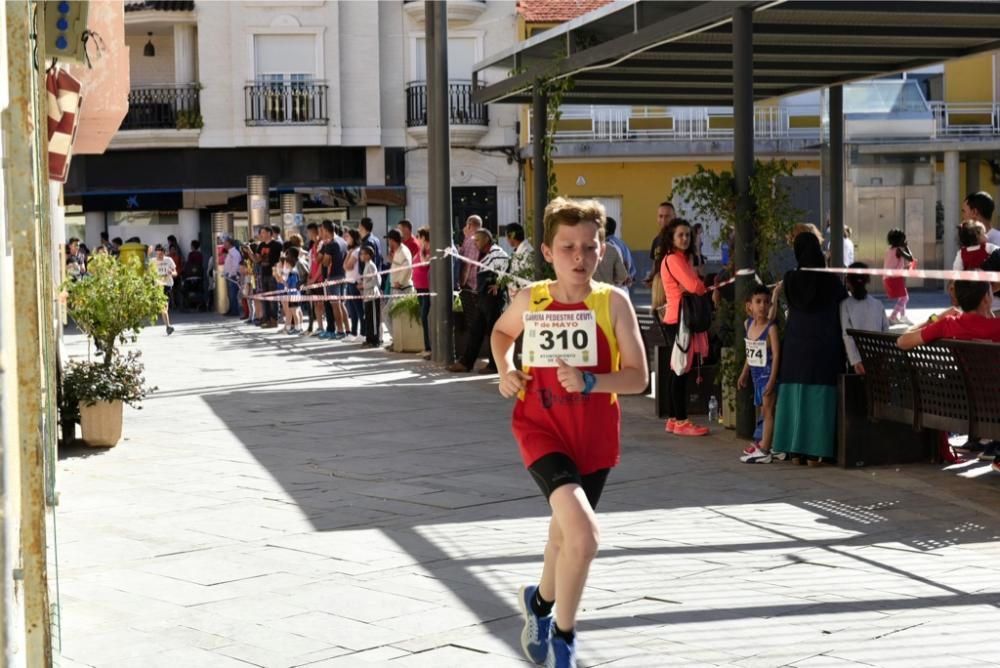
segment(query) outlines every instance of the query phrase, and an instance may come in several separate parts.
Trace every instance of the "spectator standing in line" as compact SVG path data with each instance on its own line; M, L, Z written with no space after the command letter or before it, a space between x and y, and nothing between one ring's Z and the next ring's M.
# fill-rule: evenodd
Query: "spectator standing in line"
M970 219L962 222L958 230L958 235L960 248L953 261L953 269L958 271L978 269L997 248L997 246L989 242L985 225L977 220Z
M116 257L120 255L120 249L123 244L123 240L119 237L116 237L111 240L111 247L109 252Z
M402 236L398 230L390 230L387 236L387 242L391 263L390 281L393 293L414 293L413 276L413 257L409 248L402 242Z
M185 276L199 277L203 277L204 271L204 257L200 250L200 241L196 240L192 240L190 244L190 251L187 258L184 272Z
M167 303L163 310L162 315L166 328L166 333L168 336L173 333L174 329L170 324L169 311L169 299L174 283L174 279L177 275L177 267L172 258L166 255L164 248L160 243L155 246L155 255L151 262L153 268L157 275L157 279L168 299Z
M324 301L324 306L326 322L326 331L320 334L318 338L340 340L346 337L346 315L341 298L344 294L344 279L346 275L344 264L344 254L339 243L336 238L336 228L332 220L322 220L320 254L323 267L323 273L322 277L324 281L341 281L332 285L324 286L324 295L336 298Z
M810 232L803 232L794 239L794 250L799 269L786 273L783 280L775 289L775 304L779 290L783 292L789 309L785 333L781 348L782 363L778 375L778 393L773 450L815 464L834 457L837 398L837 377L845 369L839 306L847 296L842 280L834 274L814 272L805 269L826 267L820 240Z
M344 340L351 342L358 342L364 339L360 334L361 322L363 318L363 305L360 299L361 267L362 263L360 259L361 238L359 232L354 229L345 229L345 236L349 250L345 259L345 294L348 298L345 302L350 329L348 337Z
M306 225L309 242L309 251L310 269L308 279L308 284L313 285L322 282L323 270L322 262L319 255L321 243L320 238L320 226L314 222L310 222ZM324 332L323 322L324 302L314 301L306 305L310 313L310 321L306 335L311 336ZM310 296L318 296L324 294L323 288L312 288L303 292Z
M605 241L602 245L602 251L601 258L594 273L593 280L598 282L610 284L620 288L628 282L628 273L620 252L616 246Z
M865 371L860 354L851 336L846 333L850 329L862 331L889 332L890 326L883 304L867 292L870 276L863 274L850 274L845 278L850 297L840 303L840 314L842 334L849 365L858 375L863 375ZM868 269L865 263L857 262L850 265L851 269Z
M224 253L223 278L226 283L229 306L226 316L240 316L239 298L240 292L240 266L242 262L242 257L232 238L224 235L223 240ZM192 254L188 256L190 263Z
M512 249L512 252L509 271L514 275L522 278L529 279L533 277L534 265L534 249L530 241L526 239L524 228L518 223L511 223L506 226L506 237ZM519 290L518 284L512 282L508 286L508 294L511 300Z
M691 255L692 265L700 278L704 280L706 276L706 266L707 260L703 253L703 227L702 223L697 223L692 226L692 253Z
M377 348L381 346L380 297L380 279L374 256L375 250L372 245L363 244L360 249L359 258L363 266L362 275L362 293L364 301L363 333L364 337L363 347L373 347Z
M109 255L114 255L113 247L109 240L109 236L107 232L100 232L100 240L99 247L103 247Z
M414 287L417 293L420 304L420 312L423 335L424 349L419 355L426 360L431 359L431 349L429 316L431 303L430 292L430 265L426 264L431 260L430 234L429 227L425 226L417 230L418 251L414 258L414 264L412 277Z
M465 321L466 331L470 331L477 318L477 302L478 298L477 283L477 275L480 268L468 262L461 262L458 273L459 279L459 296ZM480 251L476 239L476 234L482 227L482 219L475 214L467 218L463 231L464 239L459 251L462 257L478 262L480 258Z
M657 217L658 232L652 241L649 256L652 264L650 272L644 281L649 286L653 286L655 277L659 275L662 256L660 253L663 245L663 236L665 231L670 224L676 217L676 212L674 207L670 201L665 201L658 204Z
M663 248L657 253L661 259L660 279L665 295L665 307L662 319L664 336L668 351L672 350L680 330L680 318L682 301L684 294L703 295L707 292L704 284L695 272L691 262L691 226L685 219L673 219L662 234ZM680 436L698 437L709 434L709 429L695 424L688 419L687 408L687 382L689 371L679 375L670 369L666 383L668 419L665 424L665 431Z
M628 280L626 284L630 289L637 275L637 269L634 263L630 248L623 241L620 237L616 236L617 226L617 221L611 217L607 217L605 226L606 238L606 243L611 244L620 252L628 274Z
M258 248L256 259L259 271L258 284L260 292L270 292L277 289L277 283L274 276L274 270L279 263L282 250L281 243L274 239L274 233L270 226L263 226L260 230L260 244ZM278 304L273 300L258 300L264 316L260 325L263 328L276 328Z
M365 217L360 220L359 229L361 234L362 244L371 246L372 250L372 259L375 263L376 271L382 271L385 267L385 255L382 243L380 239L372 234L373 226L373 222L371 218Z
M1000 230L991 226L992 217L995 210L995 204L993 199L988 193L981 191L967 196L962 205L961 214L963 220L974 220L983 223L987 231L987 241L996 246L1000 247Z
M72 280L76 280L85 274L85 261L83 260L79 250L80 244L79 239L74 237L69 239L66 245L66 256L65 261L66 273Z
M506 271L509 264L509 257L494 241L488 230L480 229L474 234L483 267L478 268L476 283L478 293L477 298L477 309L472 327L469 331L466 348L461 360L455 362L446 368L452 372L467 372L473 370L484 340L488 340L495 324L501 315L505 304L505 296L498 283L500 272ZM497 373L497 366L491 350L487 365L478 371L483 374Z
M397 229L400 233L402 239L402 243L408 248L415 263L420 251L420 245L418 240L414 237L412 225L411 221L407 219L401 219L397 225Z

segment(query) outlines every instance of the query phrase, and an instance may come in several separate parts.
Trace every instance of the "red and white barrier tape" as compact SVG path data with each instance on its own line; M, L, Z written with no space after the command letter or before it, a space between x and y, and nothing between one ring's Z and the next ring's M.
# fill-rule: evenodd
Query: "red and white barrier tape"
M316 283L304 285L299 289L304 290L311 290L330 286L358 282L346 278L341 279L333 279ZM376 272L378 276L399 272L410 270L417 267L429 266L432 262L430 261L416 263L405 267L398 267ZM254 295L255 298L262 298L285 294L282 290L276 290Z
M951 280L994 282L1000 282L1000 271L968 270L902 269L856 268L830 268L805 268L803 270L824 273L873 275L887 277L917 278Z
M250 299L262 301L289 301L290 304L296 304L308 302L326 302L358 300L368 299L373 301L380 300L397 299L409 297L424 296L437 296L437 293L424 293L408 292L406 293L394 293L386 295L381 295L377 297L366 297L362 295L345 295L341 296L325 295L291 295L287 293L283 293L276 295L270 294L266 296L255 295Z
M513 282L517 284L522 288L526 288L534 283L534 281L520 277L512 273L494 268L476 260L473 260L462 255L452 247L437 250L445 256L450 256L468 264L491 271L499 276L510 277Z

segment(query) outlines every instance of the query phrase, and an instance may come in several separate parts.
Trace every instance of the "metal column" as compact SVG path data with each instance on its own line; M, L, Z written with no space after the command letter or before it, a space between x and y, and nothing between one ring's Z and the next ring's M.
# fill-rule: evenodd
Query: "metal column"
M283 238L287 240L291 234L305 235L303 219L303 195L299 193L284 193L279 196L280 207L282 218Z
M981 160L978 155L968 155L965 160L966 166L966 188L965 193L970 194L975 193L980 191L980 166Z
M737 269L753 269L756 265L754 246L753 202L750 186L754 165L752 10L748 7L740 7L734 11L732 27L733 46L734 106L734 174L737 197L736 202L735 259ZM737 392L736 428L739 438L751 438L755 427L756 419L751 388ZM738 276L736 284L736 304L741 306L752 288L753 276ZM738 368L742 368L745 358L745 347L738 344L735 348ZM738 306L735 310L735 331L742 331L744 314Z
M52 653L46 546L46 454L55 455L50 446L55 437L53 380L55 373L52 281L49 266L51 240L49 230L44 90L40 90L43 72L33 67L34 46L44 43L44 22L32 20L35 7L24 2L6 2L6 41L8 56L9 105L3 117L4 149L5 211L14 268L13 307L7 306L3 314L17 313L14 323L16 346L18 470L5 475L9 479L16 476L18 486L4 492L20 495L20 517L19 554L5 554L5 587L10 587L9 577L19 581L24 609L24 636L6 639L22 650L23 661L30 666L52 666Z
M548 167L544 153L544 140L546 132L547 118L547 94L543 92L540 85L536 84L533 90L531 127L533 155L532 168L533 196L533 231L532 240L536 250L534 254L535 270L535 279L541 279L543 275L543 269L545 261L540 248L544 238L544 212L548 197Z
M270 224L269 179L267 175L249 175L247 179L247 193L248 223L250 227L251 238L255 237L261 227Z
M449 116L447 40L447 5L442 1L425 3L427 83L428 169L429 216L431 241L437 248L449 248L452 242L450 170L450 139ZM450 364L454 359L453 326L453 265L449 257L432 263L430 272L432 297L431 302L432 339L431 344L433 362L440 364Z
M224 314L229 310L227 282L223 269L224 265L223 249L221 238L225 236L233 237L234 229L233 213L217 211L212 213L211 219L212 223L214 263L216 274L216 292L215 297L217 313Z
M845 189L843 87L838 85L829 88L830 159L830 189L829 193L830 213L830 250L832 267L844 267L844 193Z
M957 228L960 222L961 197L960 192L960 155L958 151L944 151L944 167L942 195L944 214L943 246L944 250L944 266L949 268L958 250L957 241Z

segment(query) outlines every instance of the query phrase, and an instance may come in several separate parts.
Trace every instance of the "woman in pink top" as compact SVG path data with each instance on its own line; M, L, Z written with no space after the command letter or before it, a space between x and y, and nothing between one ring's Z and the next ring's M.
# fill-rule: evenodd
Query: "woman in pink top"
M428 361L431 357L430 334L429 329L430 293L429 265L418 266L419 264L429 262L431 255L429 231L429 227L425 226L418 229L417 233L418 253L413 256L412 282L418 295L420 306L421 322L423 330L424 349L420 356Z
M660 256L664 258L660 267L660 275L666 297L666 303L662 321L662 327L668 350L672 349L678 332L682 297L686 293L704 295L707 289L691 264L691 243L692 237L690 224L685 219L676 219L670 223L662 237ZM667 379L667 419L664 430L682 436L702 436L708 434L708 429L691 423L687 415L687 374L677 375L671 369Z

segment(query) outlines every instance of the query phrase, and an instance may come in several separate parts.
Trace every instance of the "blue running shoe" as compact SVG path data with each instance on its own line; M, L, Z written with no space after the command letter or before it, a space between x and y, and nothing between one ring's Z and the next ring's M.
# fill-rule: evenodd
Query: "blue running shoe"
M576 655L576 648L575 641L572 643L568 643L561 638L553 635L550 644L550 649L547 662L545 663L546 668L577 668Z
M541 617L532 612L531 603L537 590L537 586L531 586L522 586L520 590L519 603L525 622L521 635L521 645L526 656L535 664L542 665L551 657L549 649L551 630L553 623L552 615Z

